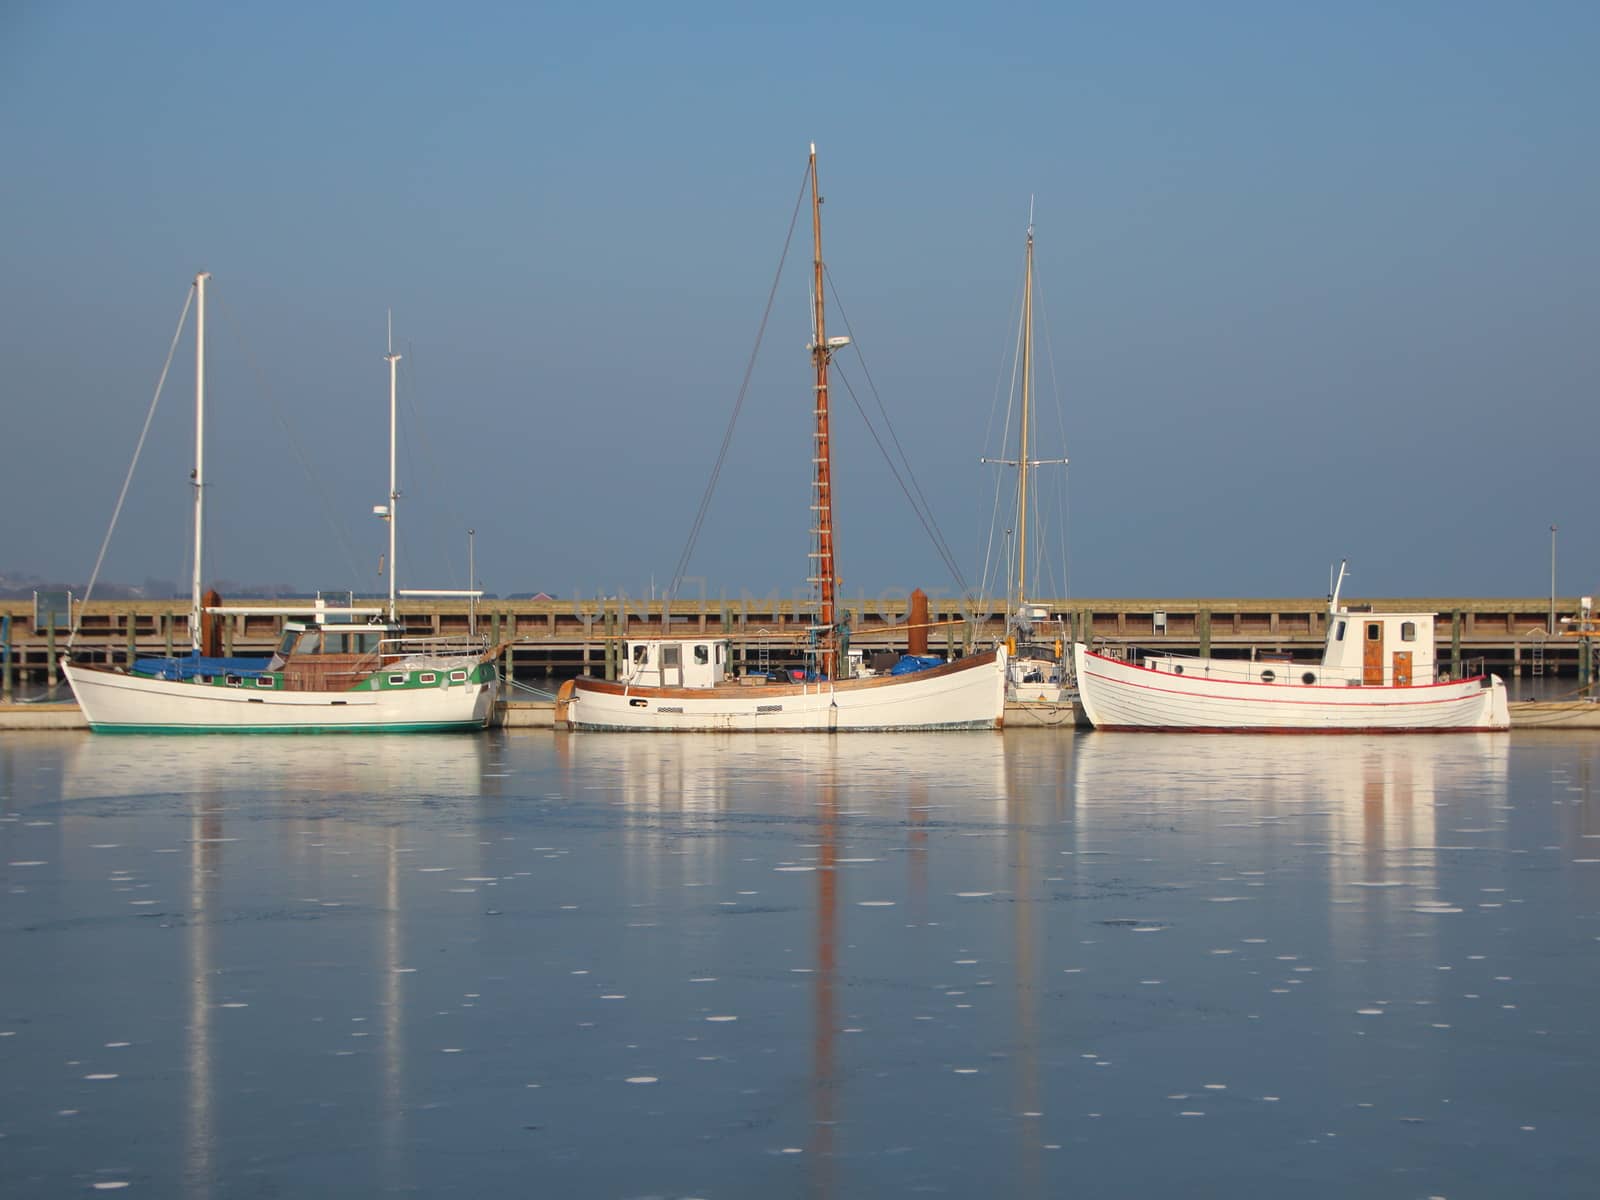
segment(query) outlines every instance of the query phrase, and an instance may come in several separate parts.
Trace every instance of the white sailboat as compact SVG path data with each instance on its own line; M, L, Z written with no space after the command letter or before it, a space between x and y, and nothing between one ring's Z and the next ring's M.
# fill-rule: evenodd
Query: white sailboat
M709 637L636 639L625 643L622 676L614 681L585 677L562 685L555 719L571 728L640 731L787 731L832 732L882 730L996 729L1003 723L1007 654L1004 647L902 675L853 676L845 643L849 632L838 616L832 498L832 461L828 379L831 357L849 338L827 336L824 315L824 275L815 146L809 160L814 257L812 286L814 391L813 562L818 594L818 618L811 630L815 669L798 681L772 682L765 675L733 677L729 642Z
M480 639L408 638L397 616L394 555L397 491L395 470L396 356L390 347L390 499L379 511L390 524L388 619L356 624L358 617L381 618L382 609L317 609L314 620L284 622L281 642L271 658L223 658L215 636L206 644L219 616L302 613L305 609L225 607L207 603L202 591L205 479L205 273L198 274L193 283L196 312L196 447L193 473L194 535L189 656L137 660L127 669L71 661L70 649L60 663L91 728L98 732L402 732L483 728L492 714L499 683L491 650Z
M1338 603L1345 572L1343 564L1329 602L1328 631L1321 663L1315 666L1274 660L1253 661L1170 655L1151 656L1138 663L1096 652L1080 642L1074 645L1077 684L1084 713L1097 729L1233 732L1458 732L1504 730L1510 727L1506 688L1499 676L1487 674L1452 681L1436 662L1433 613L1352 612Z
M1008 593L1006 644L1009 653L1007 699L1009 703L1059 705L1068 699L1067 661L1064 654L1065 640L1060 629L1050 629L1048 608L1028 600L1030 553L1029 531L1030 503L1030 474L1036 467L1068 464L1068 458L1030 458L1033 430L1033 372L1034 230L1031 211L1026 240L1026 265L1019 345L1020 405L1018 452L1016 459L980 459L984 463L1015 467L1017 474L1016 534L1014 590Z

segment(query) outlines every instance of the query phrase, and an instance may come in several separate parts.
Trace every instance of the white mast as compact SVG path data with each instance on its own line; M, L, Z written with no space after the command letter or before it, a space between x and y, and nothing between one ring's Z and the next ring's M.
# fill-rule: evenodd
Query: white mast
M1347 574L1347 559L1343 559L1339 566L1336 580L1331 590L1329 600L1329 616L1336 615L1339 610L1339 604L1342 585Z
M195 277L197 307L196 338L196 399L194 467L192 472L194 512L194 538L190 629L192 646L197 656L201 650L203 544L204 526L204 374L205 322L205 285L210 273L200 272Z
M389 492L387 518L389 529L389 541L387 567L389 587L388 614L390 622L397 621L396 594L396 524L398 495L396 473L396 440L397 418L396 389L397 364L401 356L394 352L392 346L392 309L388 317L388 352L385 359L389 363L390 385L389 409L390 421L389 458Z

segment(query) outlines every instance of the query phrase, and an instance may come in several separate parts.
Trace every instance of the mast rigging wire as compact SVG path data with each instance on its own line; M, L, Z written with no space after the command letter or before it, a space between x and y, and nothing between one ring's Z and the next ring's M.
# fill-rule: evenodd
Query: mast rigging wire
M78 634L82 610L91 597L148 434L195 293L193 284L191 284L135 448L115 505L111 519L86 587L85 595L79 606L79 616L74 619L67 642L67 650L71 649Z
M800 186L782 252L738 393L715 462L685 543L664 596L663 613L663 626L667 624L666 616L682 582L704 522L713 495L728 454L736 423L746 399L760 347L766 330L810 178L809 164Z
M940 529L895 431L885 405L868 369L865 358L834 283L831 271L826 271L827 283L836 307L854 346L868 385L876 402L889 436L910 480L910 488L901 476L899 468L885 446L864 406L846 378L846 386L893 475L955 581L966 595L970 589Z

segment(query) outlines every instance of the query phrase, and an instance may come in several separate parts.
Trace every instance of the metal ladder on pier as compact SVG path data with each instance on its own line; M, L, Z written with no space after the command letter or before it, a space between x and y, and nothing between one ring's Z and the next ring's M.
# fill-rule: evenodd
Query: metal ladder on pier
M1540 631L1535 634L1533 642L1530 672L1533 677L1540 677L1544 675L1545 667L1545 645L1546 637L1544 631Z

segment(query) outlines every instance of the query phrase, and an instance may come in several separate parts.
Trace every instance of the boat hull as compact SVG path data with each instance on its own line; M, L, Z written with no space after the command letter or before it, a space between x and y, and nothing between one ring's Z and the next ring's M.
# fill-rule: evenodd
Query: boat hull
M245 733L404 732L473 730L484 727L493 711L497 687L496 681L385 691L253 691L192 682L163 680L63 662L63 669L89 725L95 732L180 733L224 732Z
M564 689L556 720L572 729L653 732L842 732L999 729L1003 726L1005 698L1005 653L999 649L913 674L805 684L725 685L703 688L642 687L582 677Z
M1496 675L1415 687L1314 685L1249 682L1159 671L1094 654L1081 643L1074 646L1080 702L1089 721L1096 729L1149 731L1370 733L1375 732L1478 732L1509 729L1510 721L1505 686Z

